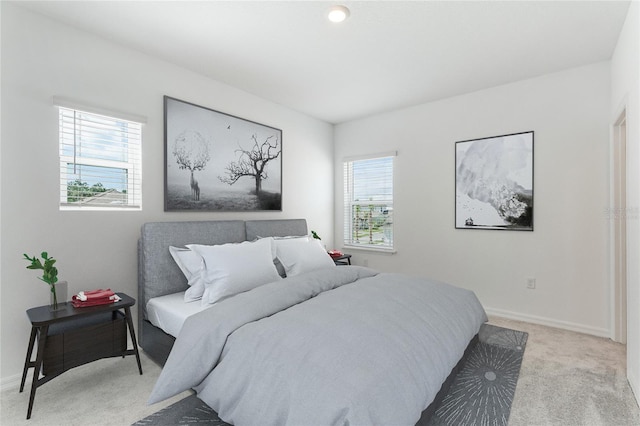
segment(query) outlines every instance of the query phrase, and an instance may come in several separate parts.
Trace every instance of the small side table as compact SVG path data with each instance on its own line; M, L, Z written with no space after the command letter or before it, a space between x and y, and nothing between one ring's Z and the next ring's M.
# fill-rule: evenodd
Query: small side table
M32 325L31 333L19 392L23 391L28 369L34 367L33 377L26 419L30 419L37 388L70 369L102 358L135 355L140 375L143 375L130 309L135 303L135 299L123 293L116 293L122 300L106 305L76 308L69 302L65 303L63 309L51 311L48 305L28 309L26 313ZM134 349L127 349L126 329L128 328ZM31 360L36 338L38 338L37 352L35 362ZM39 379L42 370L43 377Z
M350 260L352 256L351 254L345 254L336 257L332 257L333 260L336 265L351 265L351 260Z

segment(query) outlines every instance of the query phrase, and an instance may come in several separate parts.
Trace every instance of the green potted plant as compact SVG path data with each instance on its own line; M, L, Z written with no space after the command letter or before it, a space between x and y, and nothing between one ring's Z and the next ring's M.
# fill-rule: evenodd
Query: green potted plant
M56 261L53 257L49 257L48 252L44 251L40 254L42 259L36 257L35 255L31 257L24 253L24 259L32 263L25 268L44 271L42 277L37 277L46 283L50 286L51 298L51 307L55 310L59 308L59 307L56 289L56 283L58 283L58 271L55 265ZM66 295L62 298L66 299Z

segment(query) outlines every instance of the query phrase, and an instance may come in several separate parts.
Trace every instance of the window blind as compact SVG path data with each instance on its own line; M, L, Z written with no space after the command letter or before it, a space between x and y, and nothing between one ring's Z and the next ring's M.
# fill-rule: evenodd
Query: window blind
M344 190L344 242L345 246L385 250L394 250L393 225L393 184L394 154L390 154L359 159L346 159L343 164Z
M60 177L60 209L91 208L109 209L113 208L141 209L141 157L142 123L63 107L59 107Z

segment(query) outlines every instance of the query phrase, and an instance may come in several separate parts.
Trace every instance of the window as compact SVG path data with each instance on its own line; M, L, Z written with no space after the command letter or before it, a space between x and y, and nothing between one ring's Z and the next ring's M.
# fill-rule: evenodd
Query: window
M364 158L344 160L344 246L390 251L394 251L393 220L393 173L395 153Z
M141 151L142 123L65 107L59 104L60 180L60 210L81 208L104 209L141 209Z

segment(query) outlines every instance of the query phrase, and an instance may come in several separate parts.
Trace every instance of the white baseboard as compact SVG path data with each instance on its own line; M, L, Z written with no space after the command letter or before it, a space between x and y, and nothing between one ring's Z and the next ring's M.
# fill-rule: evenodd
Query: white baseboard
M0 391L11 390L18 390L21 380L21 373L16 375L5 378L0 379Z
M537 316L513 312L499 309L485 308L487 314L514 320L522 321L572 331L588 334L600 337L611 338L611 332L609 329L593 327L575 323Z

